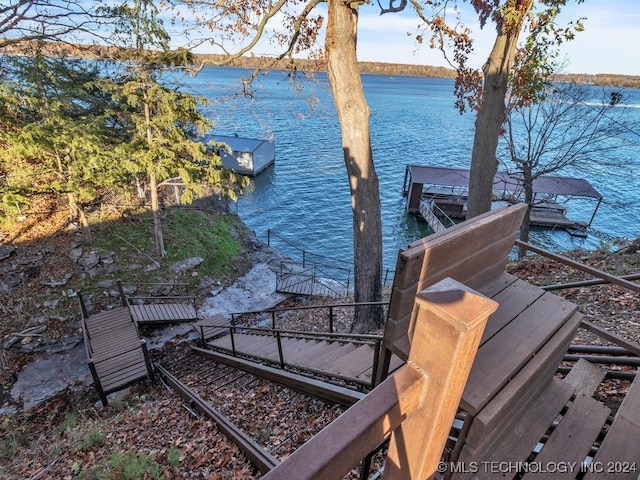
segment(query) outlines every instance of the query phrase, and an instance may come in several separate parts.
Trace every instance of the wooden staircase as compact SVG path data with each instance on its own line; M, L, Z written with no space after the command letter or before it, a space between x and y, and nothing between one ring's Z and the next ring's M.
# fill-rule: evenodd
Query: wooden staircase
M204 344L206 348L268 364L328 381L367 389L371 387L376 366L381 337L373 335L351 335L236 327L232 327L227 323L227 327L212 323L209 329L203 328ZM396 368L401 364L397 357L391 368Z
M141 339L136 323L132 319L128 308L121 307L91 315L89 315L81 294L78 293L82 314L83 332L88 365L94 381L94 385L102 402L106 407L108 403L107 394L123 389L132 383L145 378L153 378L153 372L146 346L145 340Z

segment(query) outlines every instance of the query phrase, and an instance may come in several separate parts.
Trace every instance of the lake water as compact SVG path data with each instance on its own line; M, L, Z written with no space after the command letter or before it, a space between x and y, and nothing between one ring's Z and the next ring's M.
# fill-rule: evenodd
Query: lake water
M247 74L246 70L208 66L197 77L182 79L182 85L210 100L205 112L216 122L215 134L257 138L271 138L275 141L276 163L253 180L235 207L241 219L266 242L268 229L312 253L340 259L350 265L352 254L352 222L349 190L342 152L339 125L325 74L292 85L286 72L272 72L256 81L252 98L239 95L239 79ZM394 268L398 249L430 232L425 224L406 212L402 187L407 163L469 168L474 130L474 114L461 115L454 109L453 79L364 75L363 82L371 113L371 138L375 165L379 177L382 208L384 259L385 268ZM628 131L629 146L602 154L597 158L585 158L580 166L555 174L585 178L604 196L592 226L594 231L585 239L576 238L563 231L534 231L530 240L534 243L555 251L573 248L593 249L615 237L637 238L640 234L640 131ZM640 89L625 89L626 101L621 106L633 121L640 121ZM571 217L588 221L595 206L594 202L571 201L567 205ZM279 239L272 242L275 247L294 257L299 253Z

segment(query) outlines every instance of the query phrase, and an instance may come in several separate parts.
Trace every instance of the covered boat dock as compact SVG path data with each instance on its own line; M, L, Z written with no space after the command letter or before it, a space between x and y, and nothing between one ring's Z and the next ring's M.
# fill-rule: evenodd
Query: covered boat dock
M406 165L403 192L407 197L407 212L420 213L436 232L446 227L437 224L436 220L465 219L470 173L468 169L413 165ZM602 195L586 180L577 178L543 175L533 181L534 203L531 212L531 225L552 228L566 228L570 233L580 235L590 226L602 200ZM524 198L524 185L521 174L512 174L503 171L497 173L494 178L493 194L496 205L522 202ZM592 199L597 203L588 222L568 219L565 207L557 202L558 197L580 197Z

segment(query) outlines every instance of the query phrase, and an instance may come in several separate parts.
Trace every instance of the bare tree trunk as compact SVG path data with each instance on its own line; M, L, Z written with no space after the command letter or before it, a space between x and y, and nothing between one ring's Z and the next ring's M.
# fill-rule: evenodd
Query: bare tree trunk
M528 207L525 213L519 235L519 239L524 242L528 242L529 238L531 221L531 212L533 205L534 198L533 193L533 180L531 172L526 169L523 174L523 179L525 196L524 200ZM519 246L518 253L518 258L521 259L526 256L527 249Z
M157 181L155 171L149 174L151 198L151 206L153 217L154 228L155 250L156 255L163 257L166 255L163 238L160 216L159 199Z
M78 215L83 234L84 240L87 245L92 245L92 236L89 222L84 209L81 205L78 208Z
M89 222L85 211L83 207L78 203L76 193L70 192L67 194L69 206L70 218L72 220L78 219L80 223L83 235L84 241L86 244L91 245L92 243L92 236Z
M155 254L163 258L166 254L161 225L159 202L158 187L156 174L152 166L152 170L149 174L149 179L151 198L151 204L154 226ZM151 120L150 107L148 102L144 102L144 111L147 128L147 143L151 146L153 139L151 128Z
M76 220L79 216L78 206L77 203L75 194L71 192L67 193L69 212L69 217L70 221L72 221Z
M382 300L382 240L381 211L378 178L374 167L370 140L369 123L370 111L365 98L357 63L356 47L357 43L358 3L354 2L349 4L339 0L328 0L328 19L325 45L327 58L327 69L341 128L344 159L349 179L353 217L355 302L376 302ZM357 308L352 331L363 332L382 325L384 321L382 307Z
M496 152L506 113L505 99L508 86L508 78L514 60L518 38L526 14L532 7L532 0L519 0L521 15L519 22L512 21L516 24L503 24L494 44L493 48L483 68L484 78L484 93L482 105L477 114L470 172L469 195L467 213L467 219L491 210L491 206L494 177L498 166Z

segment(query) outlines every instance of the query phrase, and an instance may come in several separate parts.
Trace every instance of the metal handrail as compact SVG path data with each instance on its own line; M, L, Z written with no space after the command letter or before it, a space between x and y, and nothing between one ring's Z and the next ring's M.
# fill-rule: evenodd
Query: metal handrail
M336 278L336 274L330 272L325 269L319 269L324 265L316 264L307 269L303 263L303 270L284 273L284 264L295 265L297 264L294 262L280 261L280 272L277 278L302 277L301 281L291 284L290 286L300 285L309 279L311 279L313 283L320 283L338 296L345 296L345 293L348 293L350 282L351 270L340 267L324 266L328 268L341 271L346 274L346 279L342 279ZM319 280L324 278L332 281L345 288L343 293Z
M276 314L302 310L309 310L328 309L329 327L329 333L334 333L334 310L337 308L353 308L371 306L376 306L389 307L389 302L359 302L357 303L341 303L324 305L302 306L283 308L239 312L231 313L231 321L232 325L237 325L237 318L244 315L254 315L267 314L271 316L272 322L272 328L276 330Z
M380 356L382 341L382 335L357 334L345 333L343 334L287 330L258 327L246 327L233 325L223 326L202 326L200 328L202 346L206 345L204 333L206 328L229 329L232 356L236 357L240 354L260 358L265 358L258 355L254 355L250 352L237 352L235 344L235 335L239 330L259 333L266 337L275 337L278 354L278 362L280 369L285 370L287 366L307 371L314 374L322 374L367 386L372 389L375 387L375 375L372 375L371 381L367 382L354 377L349 377L333 372L328 372L315 368L295 363L286 363L282 341L283 337L290 338L319 340L324 339L339 342L347 342L358 345L371 345L374 349L374 356L372 366L372 372L376 371Z

